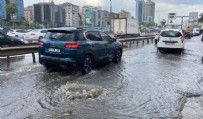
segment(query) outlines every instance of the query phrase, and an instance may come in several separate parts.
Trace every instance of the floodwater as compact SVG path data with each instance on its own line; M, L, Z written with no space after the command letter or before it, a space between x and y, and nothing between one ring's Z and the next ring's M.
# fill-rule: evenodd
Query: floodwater
M47 70L38 63L34 64L33 65L31 55L20 56L12 58L10 67L6 67L6 59L0 58L0 118L3 119L96 119L94 118L103 119L167 119L199 119L203 118L203 66L202 62L203 50L203 43L200 41L201 37L195 37L191 39L186 39L184 53L180 54L166 53L163 54L157 53L156 46L152 44L135 46L131 48L126 48L123 55L122 62L118 64L112 63L99 67L94 70L89 74L83 75L79 73L75 74L70 74L66 71L61 69L55 69Z

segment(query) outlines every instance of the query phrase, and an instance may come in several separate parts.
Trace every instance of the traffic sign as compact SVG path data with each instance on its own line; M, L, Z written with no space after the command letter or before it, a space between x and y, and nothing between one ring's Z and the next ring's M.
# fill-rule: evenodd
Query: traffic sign
M168 13L168 18L171 19L176 19L176 13Z

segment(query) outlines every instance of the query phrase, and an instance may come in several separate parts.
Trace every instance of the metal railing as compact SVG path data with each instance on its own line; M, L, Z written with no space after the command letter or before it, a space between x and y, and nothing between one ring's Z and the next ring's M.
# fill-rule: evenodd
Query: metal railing
M130 38L118 39L118 42L119 40L122 44L123 47L125 42L126 43L129 44L130 48L131 47L133 43L134 44L136 41L137 45L141 42L139 41L142 41L143 46L146 40L148 45L151 39L152 44L154 41L154 36L149 36L151 37L142 37Z
M31 53L32 54L33 62L34 63L36 63L35 53L39 51L38 50L39 46L37 45L32 45L30 46L24 46L12 47L0 48L0 57L7 57L7 66L11 65L10 64L10 56L14 56L18 55L29 54Z
M15 47L11 47L1 48L0 46L0 57L7 57L7 66L10 66L10 57L13 56L20 55L29 54L31 53L32 55L33 63L36 63L35 53L37 53L39 48L39 45L35 44L29 44L31 45L19 46ZM118 39L118 42L119 40L122 44L123 47L124 45L124 43L128 43L130 46L136 42L137 44L138 45L141 40L142 42L143 46L146 40L148 44L150 40L153 42L154 37L150 36L151 37L142 37L130 38Z

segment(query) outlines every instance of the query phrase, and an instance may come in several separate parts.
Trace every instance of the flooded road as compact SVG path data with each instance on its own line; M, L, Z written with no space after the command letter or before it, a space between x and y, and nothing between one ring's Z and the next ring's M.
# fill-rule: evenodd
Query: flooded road
M37 63L33 65L31 55L21 56L16 58L12 58L11 65L8 69L5 63L6 59L0 59L0 118L3 119L96 119L94 118L103 119L167 119L186 119L203 118L203 66L202 62L203 50L203 44L200 40L200 37L195 37L189 40L186 40L184 53L180 55L178 54L165 54L157 53L156 47L152 44L125 49L123 56L122 62L118 64L112 63L98 68L86 75L79 74L70 74L64 70L58 69L46 70L44 67Z

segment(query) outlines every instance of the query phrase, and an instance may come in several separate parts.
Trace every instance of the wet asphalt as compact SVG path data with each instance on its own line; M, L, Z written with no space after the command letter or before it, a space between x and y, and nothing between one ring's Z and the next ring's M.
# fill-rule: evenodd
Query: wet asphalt
M59 69L50 69L48 70L38 63L34 64L33 65L31 55L20 56L12 58L10 67L6 67L6 59L0 58L0 119L97 119L180 119L203 119L203 66L202 62L203 50L203 43L200 41L201 37L195 37L191 39L186 39L184 53L180 54L172 53L157 53L156 46L152 43L142 46L141 42L138 47L135 45L130 48L125 48L123 55L122 62L118 64L112 63L108 64L104 64L93 70L90 74L84 75L79 73L71 74L65 70Z

